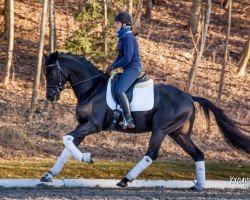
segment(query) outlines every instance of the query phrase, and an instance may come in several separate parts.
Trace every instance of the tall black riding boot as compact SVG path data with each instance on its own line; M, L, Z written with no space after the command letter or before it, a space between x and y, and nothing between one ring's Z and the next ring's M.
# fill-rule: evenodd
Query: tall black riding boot
M128 127L129 128L135 128L134 120L133 119L131 115L131 112L130 105L129 101L125 92L123 92L118 95L117 94L117 98L119 102L121 107L122 107L124 114L124 118L123 122L118 123L125 129Z

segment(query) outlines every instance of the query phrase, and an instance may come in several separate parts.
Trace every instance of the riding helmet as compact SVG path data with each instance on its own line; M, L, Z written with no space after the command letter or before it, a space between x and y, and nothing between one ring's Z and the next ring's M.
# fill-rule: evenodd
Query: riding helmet
M132 24L132 18L130 14L126 12L120 12L120 13L116 15L115 20L115 21L119 21L123 23L127 23L125 24L130 25Z

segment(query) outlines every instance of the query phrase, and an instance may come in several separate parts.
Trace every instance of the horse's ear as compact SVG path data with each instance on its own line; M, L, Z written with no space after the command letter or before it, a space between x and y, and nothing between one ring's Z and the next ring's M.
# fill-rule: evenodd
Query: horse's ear
M55 54L56 60L58 57L58 51L56 49Z
M48 56L44 51L43 54L44 57L46 61L48 57Z

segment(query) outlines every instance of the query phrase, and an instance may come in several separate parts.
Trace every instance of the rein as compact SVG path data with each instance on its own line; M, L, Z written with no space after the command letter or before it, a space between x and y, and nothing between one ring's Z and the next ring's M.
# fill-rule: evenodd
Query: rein
M94 76L85 80L79 82L71 85L67 87L73 87L82 83L84 83L90 80L94 79L103 75L105 74L100 74L95 76Z
M61 66L60 68L60 64L58 60L56 60L56 64L52 64L45 67L50 67L57 66L58 76L58 85L48 85L48 87L53 87L57 89L58 91L62 91L63 87L61 80L62 80L61 77L61 73L66 79L66 77L63 72ZM90 80L94 79L103 75L105 74L103 73L102 73L84 80L73 84L72 85L64 86L64 88L68 89L80 84L84 83Z

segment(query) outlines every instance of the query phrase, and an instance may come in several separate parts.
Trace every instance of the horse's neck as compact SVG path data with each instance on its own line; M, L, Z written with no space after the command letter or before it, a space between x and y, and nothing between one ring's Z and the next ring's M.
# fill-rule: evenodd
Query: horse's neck
M106 90L101 90L100 88L106 85L108 81L104 78L102 77L98 77L94 79L78 85L73 87L73 90L79 102L83 100L88 101L93 97L95 93L99 93L98 94L105 91Z
M96 69L91 69L91 67L78 67L71 71L71 79L70 81L72 85L74 84L78 84L75 86L73 86L73 90L79 102L80 99L88 99L88 98L95 90L97 88L101 85L103 85L107 83L107 77L104 77L105 75L94 78L96 76L101 74L101 72ZM86 81L79 84L76 83L87 80ZM87 79L92 79L90 80Z

